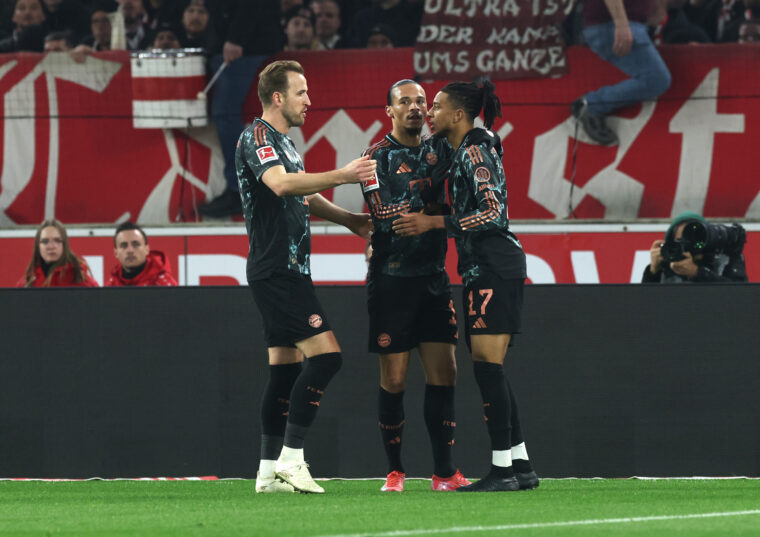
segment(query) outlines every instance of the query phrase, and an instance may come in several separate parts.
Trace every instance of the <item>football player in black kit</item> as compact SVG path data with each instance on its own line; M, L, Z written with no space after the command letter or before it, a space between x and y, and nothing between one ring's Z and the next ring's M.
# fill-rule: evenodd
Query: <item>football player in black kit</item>
M536 488L539 482L528 457L518 415L514 393L505 376L503 364L512 335L519 332L526 264L521 244L509 229L507 213L507 191L502 161L503 151L499 138L489 130L500 111L500 104L491 81L480 84L456 82L446 85L436 96L429 113L431 125L436 136L445 136L454 150L449 176L448 188L452 214L448 216L433 216L422 213L409 213L396 220L393 229L402 236L412 236L442 228L455 240L458 256L458 271L464 281L463 306L466 315L465 336L472 355L474 372L482 397L486 421L492 447L492 463L490 472L476 483L458 488L458 492L512 491ZM483 109L485 129L474 127L474 121Z
M425 373L426 381L423 412L432 447L434 466L431 490L448 491L469 484L452 462L455 424L454 405L454 388L456 376L455 349L457 334L456 317L445 267L447 242L445 230L433 230L421 236L403 237L393 232L392 222L403 213L424 210L443 203L446 160L451 151L445 139L420 139L427 112L425 89L411 80L401 80L393 85L388 92L386 111L392 122L392 132L363 153L377 161L377 178L363 184L362 189L373 220L372 251L367 282L370 323L369 350L380 355L380 385L378 399L379 428L388 460L388 475L381 491L404 491L405 470L400 457L405 417L403 400L411 350L417 348Z
M362 182L374 177L375 162L367 157L357 159L340 169L322 173L305 173L302 160L288 134L290 127L303 125L310 101L303 68L295 61L276 61L267 66L259 75L258 92L263 108L262 116L241 134L236 153L236 166L249 243L247 278L264 323L264 334L268 349L270 378L262 400L261 414L262 426L261 458L256 486L256 492L293 492L324 493L323 489L312 479L303 455L304 439L314 418L327 385L342 364L341 350L315 294L310 275L310 213L342 225L366 238L370 228L369 215L351 213L336 206L317 193L340 184Z

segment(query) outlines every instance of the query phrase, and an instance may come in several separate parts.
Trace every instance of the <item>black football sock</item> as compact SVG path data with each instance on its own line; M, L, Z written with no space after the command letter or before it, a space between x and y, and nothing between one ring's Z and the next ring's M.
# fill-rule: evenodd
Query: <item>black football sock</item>
M340 368L342 364L342 358L340 353L328 353L308 358L305 366L295 382L291 391L289 411L284 438L284 446L295 449L303 449L306 433L314 420L323 394L330 381Z
M495 458L503 458L496 455L503 455L504 464L493 465L499 470L499 477L509 477L501 473L512 475L511 462L508 453L510 449L510 425L511 405L503 365L485 362L473 362L474 372L477 383L480 389L484 410L484 414Z
M404 392L395 393L391 393L380 387L378 395L378 408L379 426L382 440L388 461L388 473L395 471L404 473L404 469L401 461L401 447L405 418L403 402Z
M451 477L456 471L452 458L455 433L454 386L438 386L426 384L425 388L424 403L424 418L431 442L434 464L434 474L439 477Z
M533 471L524 443L525 442L520 423L518 409L514 392L508 380L507 385L509 391L511 408L511 438L512 462L514 471L520 473L528 473Z
M507 467L499 466L491 463L491 468L488 474L500 478L510 478L514 477L514 471L512 467Z
M294 364L269 365L270 375L261 402L261 412L262 434L260 458L266 460L277 460L281 449L287 421L291 390L302 369L302 363L292 363Z

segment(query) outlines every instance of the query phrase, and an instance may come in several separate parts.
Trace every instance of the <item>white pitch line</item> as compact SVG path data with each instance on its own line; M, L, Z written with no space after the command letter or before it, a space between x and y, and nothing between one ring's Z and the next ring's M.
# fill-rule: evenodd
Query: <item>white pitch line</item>
M471 526L444 528L434 528L411 530L399 530L384 532L378 532L322 535L318 537L399 537L438 534L473 532L498 531L521 529L534 529L573 526L646 522L657 521L680 520L755 515L760 515L760 509L738 511L654 516L581 520L539 523L530 523L484 526Z

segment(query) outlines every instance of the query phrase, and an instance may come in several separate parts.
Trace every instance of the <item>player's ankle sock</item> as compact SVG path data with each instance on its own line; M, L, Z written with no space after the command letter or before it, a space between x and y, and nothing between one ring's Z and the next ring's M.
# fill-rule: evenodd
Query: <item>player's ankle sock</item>
M275 471L276 459L263 459L263 457L260 461L258 473L260 478L268 479L272 479L275 475Z
M274 436L263 434L261 436L261 446L259 471L262 477L274 477L274 463L281 453L283 446L283 436Z
M389 473L393 471L398 471L403 473L404 469L401 460L401 443L405 421L404 416L404 409L403 402L404 392L395 393L391 393L380 387L378 397L378 409L379 425L384 448L387 456L389 468Z
M520 473L528 473L533 471L532 465L531 465L524 442L523 442L515 446L512 446L511 451L512 462L514 471Z
M491 442L492 451L508 451L510 447L510 400L503 368L501 364L475 361L473 364L475 377L483 400L484 414Z
M302 370L302 363L292 363L294 364L269 365L269 378L262 397L261 406L262 435L280 437L280 446L275 449L274 459L279 453L288 415L290 400L290 395L295 382ZM264 453L264 444L262 440L262 458L266 459L272 453Z
M284 437L284 446L299 449L303 447L306 434L315 417L324 391L332 378L341 367L342 362L341 353L328 353L309 358L303 370L294 383L290 396L289 412Z
M455 388L451 386L439 386L426 384L424 399L424 418L431 441L434 464L434 475L445 478L452 476L456 471L452 458L452 450L454 443L455 422L454 401L454 394Z
M278 462L286 466L289 466L302 463L304 462L304 452L302 448L298 449L283 446L282 450L280 454L277 462Z

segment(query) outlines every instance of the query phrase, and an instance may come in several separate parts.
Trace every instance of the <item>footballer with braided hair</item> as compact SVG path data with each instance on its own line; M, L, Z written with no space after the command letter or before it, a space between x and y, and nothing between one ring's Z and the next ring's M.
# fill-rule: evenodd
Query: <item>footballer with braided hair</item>
M450 168L448 188L451 212L447 217L413 213L406 214L394 222L394 231L403 236L413 236L434 229L446 229L447 235L454 238L458 255L458 271L464 281L463 308L465 315L465 338L472 355L474 373L482 397L486 422L492 446L492 463L490 472L476 483L456 489L461 492L513 491L536 488L539 482L528 458L514 394L505 375L503 364L513 334L519 333L526 266L525 256L519 241L509 230L506 181L502 163L503 150L498 136L490 131L495 118L501 115L500 102L489 80L478 83L453 82L443 87L435 97L429 116L434 133L447 139L454 151ZM485 128L476 128L474 122L482 110Z

